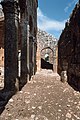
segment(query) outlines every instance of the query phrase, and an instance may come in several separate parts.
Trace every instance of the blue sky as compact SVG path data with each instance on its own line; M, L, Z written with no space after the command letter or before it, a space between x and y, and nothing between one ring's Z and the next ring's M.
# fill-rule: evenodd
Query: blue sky
M38 0L38 12L37 10L38 18L37 16L38 20L37 18L38 24L38 28L40 28L40 29L45 31L53 35L54 37L59 38L61 31L64 29L65 23L69 18L69 17L71 13L74 8L75 4L79 1L77 0Z

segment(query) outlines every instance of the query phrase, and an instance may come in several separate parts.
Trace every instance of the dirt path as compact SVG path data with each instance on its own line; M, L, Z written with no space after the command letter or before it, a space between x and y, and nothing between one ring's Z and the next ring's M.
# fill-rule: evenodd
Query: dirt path
M51 70L42 70L41 72L37 73L31 81L19 92L11 98L6 106L4 111L3 112L0 117L0 120L80 120L80 93L76 91L74 91L74 89L70 87L67 83L62 83L60 80L60 76L59 78L58 74L54 74Z

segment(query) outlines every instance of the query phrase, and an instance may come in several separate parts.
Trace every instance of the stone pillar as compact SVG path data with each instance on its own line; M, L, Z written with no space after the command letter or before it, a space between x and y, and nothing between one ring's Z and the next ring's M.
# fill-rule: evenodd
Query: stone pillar
M38 41L38 43L37 46L38 44L37 49L37 54L36 52L37 60L36 59L37 62L37 71L38 73L41 69L41 59L40 46Z
M53 72L56 73L57 73L57 69L58 61L58 47L56 45L54 50L53 57Z
M33 76L35 73L37 68L36 67L36 40L34 36L33 38L32 42L33 40L32 47L33 51L32 49L33 54L32 52L32 58L33 70Z
M18 36L17 34L18 30L17 31L18 27L18 2L13 0L5 0L0 4L2 4L4 15L4 33L5 31L4 36L4 89L6 89L8 91L15 91L15 85L17 77L18 67L17 62L18 64L18 50L17 45L18 47L17 37L18 39L17 35Z
M55 46L56 52L56 60L55 64L56 62L55 67L55 72L57 73L58 61L58 46Z
M29 79L30 81L32 74L33 76L33 36L30 36L29 39Z
M23 87L27 82L27 76L28 72L27 65L27 20L25 15L24 14L26 13L23 13L21 17L21 34L22 38L21 42L22 40L21 47L21 74L20 83L20 87Z
M36 59L37 55L37 43L35 38L34 45L34 75L36 73L37 69L37 64L36 66L37 59L36 61L37 57Z
M28 74L28 82L29 80L29 25L27 25L27 62Z
M35 55L35 51L34 46L35 38L33 36L33 45L32 43L33 47L33 54L32 58L33 68L33 74L34 76L34 72L35 68L34 70L35 65L35 61L33 60L35 60L34 55Z

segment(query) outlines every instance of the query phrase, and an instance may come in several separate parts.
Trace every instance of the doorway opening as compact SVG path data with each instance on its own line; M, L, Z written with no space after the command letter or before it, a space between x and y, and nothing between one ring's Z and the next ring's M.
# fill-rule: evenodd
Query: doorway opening
M49 69L53 70L53 50L50 48L48 47L41 50L41 68L44 69Z

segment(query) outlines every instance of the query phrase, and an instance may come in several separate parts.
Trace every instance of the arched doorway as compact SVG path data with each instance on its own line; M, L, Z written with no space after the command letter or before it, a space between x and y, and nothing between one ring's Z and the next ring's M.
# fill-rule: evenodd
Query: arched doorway
M49 69L53 70L54 57L53 59L54 54L53 50L49 47L46 47L42 49L41 52L41 68L44 69Z

